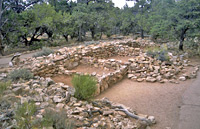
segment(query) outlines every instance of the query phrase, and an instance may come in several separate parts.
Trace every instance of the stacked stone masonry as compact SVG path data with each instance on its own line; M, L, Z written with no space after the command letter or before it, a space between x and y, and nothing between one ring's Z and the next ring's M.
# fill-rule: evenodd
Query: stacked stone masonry
M178 56L174 56L169 52L170 62L162 62L154 58L148 57L141 47L152 46L156 45L152 42L147 40L140 40L138 41L129 39L121 41L116 41L100 43L97 45L92 45L86 46L82 45L74 47L69 48L65 47L46 57L40 57L29 59L33 62L31 66L32 71L36 75L44 77L51 77L57 75L61 75L86 74L84 73L77 73L72 70L81 64L89 65L87 67L93 67L100 68L103 70L111 70L109 69L116 70L107 74L101 75L95 74L91 75L96 77L99 83L98 86L97 95L99 94L114 84L122 80L126 76L130 79L140 82L146 81L147 82L161 82L159 83L169 82L178 83L177 80L184 80L196 77L196 74L199 68L198 66L188 75L185 74L181 76L179 74L184 68L184 67L188 65L188 60L181 60ZM112 59L113 56L129 57L129 60L124 62L120 60Z

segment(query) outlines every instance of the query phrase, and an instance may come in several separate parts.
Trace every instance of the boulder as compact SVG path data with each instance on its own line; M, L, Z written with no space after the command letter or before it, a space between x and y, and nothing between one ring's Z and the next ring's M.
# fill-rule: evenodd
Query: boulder
M156 82L156 78L151 77L147 77L146 80L148 82Z
M186 77L184 76L182 76L180 77L179 78L180 81L185 81L186 79Z

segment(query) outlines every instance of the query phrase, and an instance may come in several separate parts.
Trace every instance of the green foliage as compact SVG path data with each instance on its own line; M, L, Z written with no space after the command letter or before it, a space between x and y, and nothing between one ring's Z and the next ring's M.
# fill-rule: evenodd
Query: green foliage
M11 80L13 81L17 81L21 79L26 80L32 79L33 77L33 75L29 70L25 69L17 69L9 73L9 75L8 75Z
M68 119L66 113L63 111L56 112L52 110L48 109L47 110L46 108L45 113L41 122L42 127L53 127L57 129L74 129L75 127L73 122Z
M47 56L55 51L53 51L53 50L47 47L43 47L41 52L39 52L33 55L33 57Z
M31 102L31 103L26 102L21 105L19 105L15 112L15 118L17 122L17 128L22 129L29 129L33 127L33 115L34 115L36 111L36 107L34 103Z
M11 82L9 81L7 82L0 82L0 97L6 89L11 85Z
M75 89L75 97L81 100L90 100L93 96L95 93L97 88L96 83L97 85L97 82L94 77L87 75L74 75L72 81L72 83Z
M88 31L90 31L93 38L102 37L102 33L109 37L115 34L122 34L126 35L133 34L140 32L142 34L143 32L151 36L154 40L163 39L178 40L182 42L189 37L193 38L200 35L199 33L200 23L199 25L200 17L200 9L199 0L130 0L136 3L130 9L127 5L122 9L116 8L111 0L101 0L77 1L77 2L61 0L48 0L37 4L31 5L27 8L23 8L26 4L24 3L30 3L30 0L25 2L20 0L18 4L9 0L5 0L1 9L5 9L11 2L13 6L18 6L15 8L8 8L4 11L0 22L2 26L0 31L0 35L2 42L10 46L20 46L19 43L23 42L26 46L33 45L29 48L33 50L49 45L38 42L45 33L49 36L45 40L60 38L62 35L68 42L68 36L74 37L81 41L84 39ZM18 8L19 5L23 7Z
M153 57L151 58L156 58L157 60L164 61L169 61L169 59L168 52L166 47L163 48L159 47L151 47L147 49L146 52L147 55Z
M200 46L199 39L196 38L197 41L190 40L186 40L185 43L185 49L189 56L192 57L196 56L200 56Z

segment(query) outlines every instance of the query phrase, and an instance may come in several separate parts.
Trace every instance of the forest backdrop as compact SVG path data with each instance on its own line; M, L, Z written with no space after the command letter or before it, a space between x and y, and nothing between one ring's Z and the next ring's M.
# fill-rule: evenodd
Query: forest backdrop
M149 34L154 41L160 40L158 41L178 41L179 45L179 50L183 50L184 42L187 40L199 39L200 35L200 0L128 0L136 3L133 7L129 7L126 5L121 9L117 7L114 7L112 0L77 0L77 2L66 0L0 0L0 51L2 55L4 47L17 47L20 45L29 46L33 46L44 41L54 42L56 40L63 37L68 43L68 38L74 38L80 41L86 40L85 39L87 32L90 32L92 39L101 39L103 34L109 37L116 34L123 35L134 35L139 34L143 38ZM45 40L38 37L45 35L48 37Z

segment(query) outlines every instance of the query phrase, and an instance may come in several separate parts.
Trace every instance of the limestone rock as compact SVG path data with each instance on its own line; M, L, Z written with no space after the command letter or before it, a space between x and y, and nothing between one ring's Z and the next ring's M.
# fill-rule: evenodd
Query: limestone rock
M55 83L51 78L46 78L47 86L49 86Z
M53 98L53 102L56 103L60 103L64 101L64 99L60 96L54 96Z
M103 115L106 116L110 115L114 113L114 111L110 110L108 111L103 111Z
M146 80L148 82L156 82L156 79L152 77L147 77Z
M139 78L138 77L137 82L141 82L145 80L143 78Z
M186 79L186 77L182 76L180 77L179 78L180 81L185 81Z

